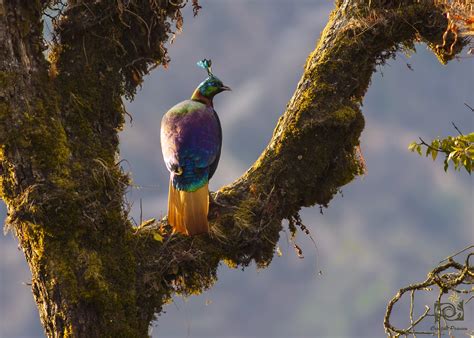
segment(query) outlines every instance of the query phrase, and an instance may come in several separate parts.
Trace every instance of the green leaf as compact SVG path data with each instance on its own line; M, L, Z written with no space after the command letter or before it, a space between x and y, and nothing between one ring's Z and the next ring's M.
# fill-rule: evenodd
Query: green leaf
M408 149L409 150L413 152L413 150L414 152L417 145L417 143L415 142L413 142L409 144Z
M417 144L416 149L417 153L421 156L422 155L421 146L422 145Z
M438 137L433 140L430 145L421 144L413 141L408 147L409 151L416 152L421 156L423 151L428 158L429 154L434 162L440 152L445 154L444 165L444 170L447 171L451 161L455 170L459 170L463 167L470 173L472 172L474 161L474 132L466 135L448 136L442 139ZM421 148L426 147L426 150Z
M470 161L464 166L466 170L469 174L471 174L472 168L472 162Z
M456 151L451 151L453 152L450 152L448 157L447 160L447 161L452 160L453 160L454 157L456 153Z
M159 242L163 242L163 237L160 233L156 232L153 235L153 239Z
M427 147L426 150L426 154L425 154L427 158L429 156L432 150L432 148L431 147Z
M466 138L468 142L474 143L474 133L469 133L471 134L466 135Z

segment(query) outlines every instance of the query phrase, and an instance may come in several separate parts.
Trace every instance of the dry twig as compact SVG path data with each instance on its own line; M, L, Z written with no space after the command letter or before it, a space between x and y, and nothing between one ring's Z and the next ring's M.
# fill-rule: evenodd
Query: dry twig
M457 287L462 284L474 284L474 268L470 262L470 258L474 255L473 246L469 246L461 251L448 257L429 273L426 280L420 283L412 284L399 290L397 294L391 299L387 306L384 321L384 327L388 337L398 337L402 335L407 337L411 335L416 338L416 334L431 335L437 334L441 338L441 320L442 316L441 303L442 295L451 291L457 294L469 294L474 293L474 288L467 290L459 290ZM426 309L423 314L414 321L413 318L414 296L416 291L431 291L433 286L437 286L439 290L437 301L438 307L435 306L433 315L437 318L437 328L436 332L428 331L416 331L415 327L423 321L429 314L430 308L425 306ZM391 324L390 319L393 313L393 309L395 305L402 297L406 292L410 292L410 326L405 329L396 328ZM470 249L463 265L453 260L453 257Z

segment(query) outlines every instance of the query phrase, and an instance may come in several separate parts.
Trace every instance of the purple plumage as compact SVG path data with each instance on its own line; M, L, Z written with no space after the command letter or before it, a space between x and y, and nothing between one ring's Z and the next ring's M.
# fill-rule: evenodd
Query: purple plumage
M163 154L166 165L171 174L171 180L174 188L178 190L191 191L195 191L207 183L216 170L220 155L222 139L222 134L219 119L212 106L193 100L187 100L178 104L169 110L163 117L161 127L161 141Z

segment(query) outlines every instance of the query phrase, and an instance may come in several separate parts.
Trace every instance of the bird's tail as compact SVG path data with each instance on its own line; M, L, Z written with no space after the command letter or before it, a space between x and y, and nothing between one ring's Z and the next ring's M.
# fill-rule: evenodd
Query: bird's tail
M168 202L168 221L174 231L189 235L194 235L208 232L209 228L207 217L209 208L209 196L208 183L194 192L189 192L178 190L174 188L171 180L170 179Z

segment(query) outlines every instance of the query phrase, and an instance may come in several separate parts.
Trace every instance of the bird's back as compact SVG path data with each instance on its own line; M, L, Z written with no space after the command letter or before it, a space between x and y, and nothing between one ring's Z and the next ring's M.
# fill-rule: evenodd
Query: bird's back
M172 107L163 117L161 125L161 141L163 154L166 165L171 172L173 186L179 190L194 191L206 184L212 174L217 166L220 154L222 138L221 126L217 115L212 106L193 100L186 100Z

